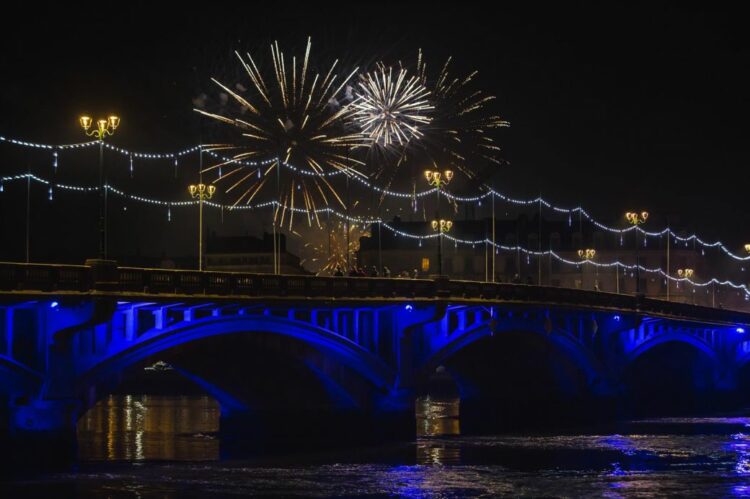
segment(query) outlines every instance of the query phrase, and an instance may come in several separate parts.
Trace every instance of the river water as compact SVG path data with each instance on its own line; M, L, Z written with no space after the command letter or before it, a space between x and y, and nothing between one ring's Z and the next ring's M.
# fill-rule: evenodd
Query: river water
M417 436L413 441L346 450L287 452L229 460L222 459L218 437L219 411L216 402L204 396L123 396L111 396L101 401L78 422L79 460L73 469L16 476L0 487L0 497L160 498L236 497L240 495L338 497L364 496L443 497L598 497L731 496L750 495L750 417L666 418L624 422L602 431L559 434L461 435L458 400L421 400L417 408Z

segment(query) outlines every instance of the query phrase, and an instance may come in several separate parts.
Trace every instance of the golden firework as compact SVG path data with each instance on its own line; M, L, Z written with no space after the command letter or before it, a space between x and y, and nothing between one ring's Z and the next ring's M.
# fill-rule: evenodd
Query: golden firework
M342 94L358 69L353 70L342 79L335 71L339 60L334 61L326 72L314 71L310 57L311 41L308 37L304 56L288 58L275 41L270 48L272 66L271 77L265 76L252 56L236 54L252 85L246 91L234 90L215 79L211 79L240 106L233 117L200 109L195 111L240 130L241 141L221 149L232 151L231 158L206 168L203 172L219 169L221 173L214 182L224 182L226 193L235 196L233 206L250 203L269 182L276 185L275 197L278 202L274 218L281 227L287 222L291 231L295 213L304 211L311 226L314 220L320 226L317 209L321 205L327 206L333 200L346 207L331 179L332 174L361 175L358 168L364 164L353 157L352 150L369 144L369 139L351 124L351 118L356 111Z
M508 127L510 123L491 111L491 104L495 99L494 95L488 94L475 86L477 71L461 76L454 76L451 65L452 59L448 58L437 73L432 74L420 48L414 64L399 67L411 67L417 83L428 92L426 99L430 109L424 113L430 119L418 124L418 133L413 134L407 143L391 143L389 148L371 147L369 151L369 165L374 177L385 177L387 187L400 177L401 168L412 165L412 177L426 168L440 169L449 168L462 173L467 178L476 178L481 167L492 164L501 164L500 149L493 136L495 129Z
M375 71L361 75L358 85L357 98L352 105L356 110L354 118L367 136L380 146L387 147L392 144L404 146L412 139L419 139L423 135L420 128L431 122L430 112L433 108L428 99L429 93L416 76L409 76L405 68L398 69L395 74L393 67L387 67L381 63Z
M333 275L338 267L345 275L349 264L356 266L361 237L371 237L370 226L357 223L350 224L348 228L348 239L346 223L341 221L333 225L326 234L318 232L313 237L320 240L306 243L303 250L306 257L300 263L318 275Z

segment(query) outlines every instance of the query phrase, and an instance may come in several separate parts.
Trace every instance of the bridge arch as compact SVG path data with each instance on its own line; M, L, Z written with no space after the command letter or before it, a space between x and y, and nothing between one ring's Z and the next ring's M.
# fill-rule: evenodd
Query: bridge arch
M576 421L590 412L596 394L608 390L603 371L593 353L587 346L565 331L546 331L543 323L525 320L507 320L494 327L487 323L461 333L433 354L420 368L420 384L425 382L438 366L444 366L456 387L460 397L461 425L472 431L476 431L543 426L566 420Z
M4 355L0 355L0 394L7 394L18 392L25 392L28 394L36 393L43 383L44 375Z
M80 371L77 381L78 391L88 398L86 405L91 405L102 393L98 393L93 397L85 395L93 388L95 393L121 373L145 361L190 345L195 346L213 338L241 338L247 335L270 336L289 342L289 358L299 351L299 344L320 353L325 362L344 367L358 379L349 385L367 385L374 394L386 394L394 382L396 373L376 356L350 340L325 329L303 322L270 315L240 315L229 317L211 317L180 323L162 330L153 330L130 342L110 346L107 354ZM340 383L312 361L304 360L303 364L310 375L315 377L334 398L356 401L359 406L363 398L346 393L351 387L344 383ZM190 371L191 365L182 361L179 365L180 370ZM224 386L218 392L226 391Z
M532 335L536 338L549 342L558 352L571 360L585 375L589 384L596 384L602 380L602 367L592 351L564 331L553 331L549 333L541 326L525 323L518 324L510 323L501 327L493 326L488 322L471 329L456 337L432 354L419 368L418 379L422 380L429 376L449 359L471 345L488 337L511 333Z
M706 342L697 336L681 332L665 332L647 339L633 349L624 356L620 380L626 410L634 415L655 415L670 412L690 412L711 406L712 394L720 384L722 379L721 360L717 352Z
M667 332L657 335L655 335L643 342L629 352L625 359L625 364L628 365L634 362L645 353L658 346L670 342L687 344L695 348L707 356L715 365L719 360L716 352L708 343L694 335L680 332Z

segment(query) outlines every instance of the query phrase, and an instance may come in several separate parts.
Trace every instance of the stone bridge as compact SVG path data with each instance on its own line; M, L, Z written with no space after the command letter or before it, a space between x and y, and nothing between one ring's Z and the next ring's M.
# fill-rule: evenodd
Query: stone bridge
M676 383L692 394L737 394L745 388L748 376L750 314L616 294L517 284L499 284L447 280L290 276L129 268L105 261L89 261L87 266L0 263L0 430L11 435L70 433L84 411L133 373L160 359L218 400L226 424L264 415L271 420L290 413L333 419L364 418L374 427L398 420L413 429L414 400L440 378L448 378L462 398L462 409L486 419L501 419L509 404L592 407L592 401L615 400L648 391L657 398L671 395Z

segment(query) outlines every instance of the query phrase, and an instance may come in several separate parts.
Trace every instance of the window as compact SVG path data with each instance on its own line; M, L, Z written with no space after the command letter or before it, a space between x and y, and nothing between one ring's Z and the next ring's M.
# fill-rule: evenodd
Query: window
M604 232L598 231L594 233L594 247L599 248L605 248L606 244L606 240Z
M429 271L430 267L430 259L426 257L423 257L421 263L421 269L424 273L425 272Z
M473 273L475 269L474 268L474 257L472 256L465 256L464 259L464 272L467 273Z
M550 243L551 249L555 250L559 249L561 245L561 241L560 234L557 232L553 232L550 236Z
M535 250L539 248L539 238L537 234L535 233L529 233L527 239L527 244L528 244L527 248L530 249Z
M561 271L561 267L562 267L561 263L558 259L554 258L551 261L551 271L554 273L558 273Z
M583 239L581 234L579 233L573 233L572 236L572 249L576 250L582 248L582 241Z

